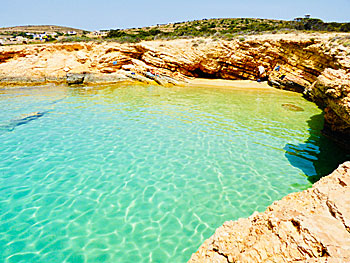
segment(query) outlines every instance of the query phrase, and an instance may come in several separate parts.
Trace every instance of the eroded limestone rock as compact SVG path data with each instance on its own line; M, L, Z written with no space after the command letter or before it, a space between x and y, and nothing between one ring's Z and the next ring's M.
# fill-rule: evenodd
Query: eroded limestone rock
M343 69L334 69L326 68L323 72L312 85L305 89L304 93L307 96L317 104L323 108L325 113L325 122L323 131L325 135L327 135L346 147L350 148L350 73Z
M202 262L281 262L350 262L350 162L346 162L330 175L323 178L311 188L302 192L289 194L281 200L273 203L264 213L256 213L246 219L225 222L221 227L217 229L214 235L204 242L197 252L193 254L189 262Z
M85 76L85 74L79 74L71 73L67 73L66 79L67 83L71 85L72 84L83 84Z

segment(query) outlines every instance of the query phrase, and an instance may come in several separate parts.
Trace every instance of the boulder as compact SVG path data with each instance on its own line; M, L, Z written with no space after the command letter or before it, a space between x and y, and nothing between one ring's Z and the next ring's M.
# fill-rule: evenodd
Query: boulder
M67 73L66 78L67 85L68 84L70 85L75 84L83 84L85 76L85 74L73 73Z

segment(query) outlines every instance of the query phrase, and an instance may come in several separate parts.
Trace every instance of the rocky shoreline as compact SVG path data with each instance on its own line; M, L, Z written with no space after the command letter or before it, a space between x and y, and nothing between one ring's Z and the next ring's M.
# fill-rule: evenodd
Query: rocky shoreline
M277 88L291 90L305 94L306 98L313 101L325 111L325 123L324 134L332 138L345 147L350 148L350 34L342 33L319 34L299 34L263 35L251 36L230 41L210 39L202 39L142 42L135 44L101 43L82 43L50 44L7 46L0 47L0 85L38 85L46 83L63 84L61 83L91 85L107 83L130 82L141 82L149 84L172 85L185 85L190 78L201 78L239 80L256 80L260 78L268 80L270 85ZM258 67L264 67L265 72L260 77Z
M350 148L350 34L282 34L251 36L230 41L210 39L184 39L180 40L143 42L135 44L101 43L79 43L9 46L0 47L0 86L19 85L41 85L46 83L77 85L97 85L106 83L135 82L164 85L188 85L192 78L201 78L235 80L267 80L271 86L303 93L306 98L314 102L324 110L325 123L323 132L344 147ZM350 260L350 234L349 230L350 210L350 163L346 163L331 175L320 180L313 188L300 193L291 194L269 207L265 213L255 214L247 219L241 219L235 222L227 222L209 239L200 248L192 257L190 262L289 262L293 261L314 262L346 262ZM263 72L259 72L259 67L263 67Z
M255 213L247 219L226 222L216 230L215 234L204 242L197 252L193 254L189 262L215 262L219 263L236 262L350 262L350 162L346 162L330 175L321 179L311 188L302 192L289 194L281 200L275 202L262 213Z

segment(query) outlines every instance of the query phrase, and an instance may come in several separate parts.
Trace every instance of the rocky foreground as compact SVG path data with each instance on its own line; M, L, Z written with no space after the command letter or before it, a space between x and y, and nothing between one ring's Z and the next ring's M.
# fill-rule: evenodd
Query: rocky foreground
M310 189L297 193L290 194L269 206L264 213L256 213L246 219L225 222L221 227L217 229L214 235L207 240L191 258L189 262L209 262L223 263L232 262L338 262L350 262L350 162L346 162L330 175L323 178Z

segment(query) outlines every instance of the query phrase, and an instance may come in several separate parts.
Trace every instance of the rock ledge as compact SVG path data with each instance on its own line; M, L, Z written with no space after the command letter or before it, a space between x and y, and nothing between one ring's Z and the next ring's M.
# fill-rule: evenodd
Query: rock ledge
M218 262L339 262L350 262L350 162L346 162L338 167L332 174L315 183L313 187L302 192L289 194L281 200L275 202L263 213L255 213L247 219L240 219L236 221L228 221L216 230L215 234L204 242L197 252L193 254L189 262Z

